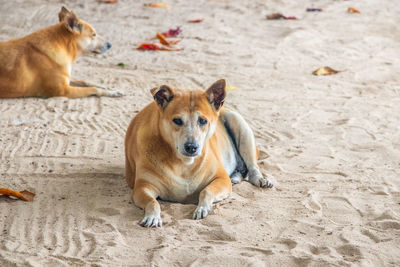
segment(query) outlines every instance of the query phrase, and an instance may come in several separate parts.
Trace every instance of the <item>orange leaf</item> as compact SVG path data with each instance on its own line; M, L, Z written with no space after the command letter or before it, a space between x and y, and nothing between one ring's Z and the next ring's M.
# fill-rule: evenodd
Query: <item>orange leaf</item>
M200 19L196 19L190 20L187 22L192 23L200 23L204 21L204 18Z
M164 46L161 46L159 50L164 51L180 51L183 49L177 48L168 47Z
M35 196L35 194L30 192L26 190L19 192L6 188L0 188L0 194L16 197L24 201L32 201Z
M354 8L350 7L349 7L347 11L349 13L356 13L360 14L360 11Z
M164 8L171 9L171 6L167 4L163 3L145 3L144 6L148 6L154 8Z
M158 31L156 36L159 40L161 44L165 45L170 46L171 44L165 37L162 33L159 32Z
M172 40L174 41L169 41L170 44L174 45L180 42L180 40Z

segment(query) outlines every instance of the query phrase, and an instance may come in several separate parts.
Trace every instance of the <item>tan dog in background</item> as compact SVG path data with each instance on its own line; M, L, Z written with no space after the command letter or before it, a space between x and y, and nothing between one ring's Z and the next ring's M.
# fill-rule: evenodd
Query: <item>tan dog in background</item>
M254 136L249 126L238 113L221 108L224 102L226 94L226 85L225 80L219 80L205 91L197 90L174 90L165 85L151 90L155 101L144 108L131 122L127 131L125 142L126 164L126 177L128 185L133 188L132 198L137 206L144 209L145 215L141 222L141 226L152 227L158 227L162 225L160 214L160 205L156 199L185 203L198 202L198 206L194 212L193 219L202 219L210 212L212 204L229 196L232 190L232 183L239 183L247 174L249 182L259 187L272 187L272 182L268 179L263 177L257 164L257 152Z
M70 81L71 71L71 67L76 58L82 55L89 54L100 54L105 52L111 47L110 43L104 41L89 24L84 21L80 20L74 12L63 7L58 14L60 23L50 27L39 30L25 37L4 42L0 42L0 98L33 97L44 97L63 96L71 98L85 97L90 95L115 97L124 95L121 92L109 90L103 87L92 85L82 81Z

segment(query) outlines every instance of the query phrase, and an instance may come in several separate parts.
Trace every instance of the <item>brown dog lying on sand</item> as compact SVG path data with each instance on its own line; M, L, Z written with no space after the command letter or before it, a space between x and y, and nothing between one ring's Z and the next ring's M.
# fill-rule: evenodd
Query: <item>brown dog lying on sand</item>
M0 98L33 97L44 97L63 96L71 98L85 97L91 95L116 97L124 95L121 92L109 90L103 87L89 84L82 81L70 81L72 63L78 56L91 53L98 54L104 53L111 47L110 43L103 41L101 37L97 35L94 29L87 23L79 19L75 13L62 6L59 16L60 23L50 27L39 30L25 37L4 42L0 42Z
M235 112L222 108L226 94L226 85L225 80L219 80L205 91L197 90L175 90L165 85L151 90L155 101L144 108L130 123L125 140L126 168L126 179L129 186L133 188L132 198L137 206L144 209L145 215L140 224L146 227L158 227L162 225L160 214L160 206L156 198L165 200L185 203L198 201L198 206L194 212L193 219L202 219L210 212L212 204L229 196L232 190L232 183L239 183L247 174L249 182L258 187L272 187L272 182L268 179L263 177L257 164L257 150L253 133L241 115Z

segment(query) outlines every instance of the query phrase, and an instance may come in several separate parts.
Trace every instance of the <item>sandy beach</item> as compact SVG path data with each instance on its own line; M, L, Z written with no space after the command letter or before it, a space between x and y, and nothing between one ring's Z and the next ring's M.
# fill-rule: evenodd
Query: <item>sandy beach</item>
M400 5L395 0L343 1L236 0L166 1L172 9L146 7L147 1L119 0L117 4L102 4L95 1L72 1L19 0L2 2L0 6L0 42L19 37L58 22L58 12L63 4L73 10L114 46L106 54L82 57L73 65L72 77L122 91L127 95L121 98L93 97L80 99L52 98L0 99L0 186L20 191L26 189L37 194L33 202L25 202L0 195L0 266L362 266L400 266ZM164 84L179 88L204 89L220 78L225 78L235 90L228 90L226 106L241 113L252 127L260 153L259 163L263 173L274 181L274 189L260 189L246 182L234 186L231 197L216 204L208 217L197 221L190 219L196 205L161 202L162 229L143 228L138 223L144 212L135 206L130 198L131 191L124 178L124 139L127 126L136 113L152 100L149 89ZM137 45L164 31L181 25L180 43L175 46L184 49L176 52L135 50ZM327 76L316 76L311 73L321 66L329 66L342 72ZM298 20L267 20L266 15L277 12L294 17ZM321 8L323 12L305 12L310 7ZM349 6L358 9L360 13L347 14ZM188 23L188 19L203 19L202 23Z

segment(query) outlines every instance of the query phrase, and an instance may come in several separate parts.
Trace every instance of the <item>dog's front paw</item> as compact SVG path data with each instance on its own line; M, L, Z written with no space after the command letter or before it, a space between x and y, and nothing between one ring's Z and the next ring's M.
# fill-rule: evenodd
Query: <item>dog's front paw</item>
M196 219L201 219L205 218L208 214L210 212L211 208L204 206L198 206L194 212L193 215L193 219L198 220Z
M125 93L119 91L113 90L107 90L106 96L113 97L120 97L125 96Z
M141 226L146 227L162 227L162 220L160 216L158 215L148 215L150 216L145 216L140 223Z
M249 182L258 187L265 188L272 188L273 186L273 184L271 180L267 178L261 176L261 175L257 175L255 176L249 177Z

